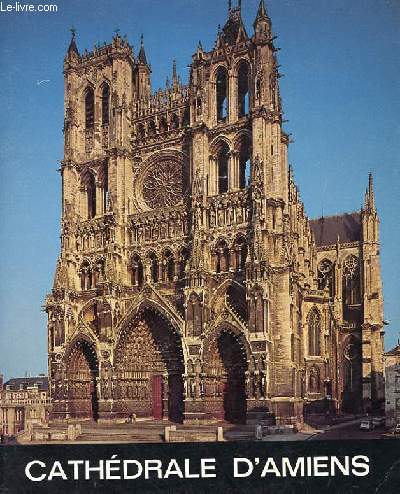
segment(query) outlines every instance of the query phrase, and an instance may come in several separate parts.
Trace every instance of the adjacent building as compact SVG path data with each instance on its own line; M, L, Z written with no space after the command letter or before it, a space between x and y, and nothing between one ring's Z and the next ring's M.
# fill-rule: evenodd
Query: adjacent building
M174 62L171 79L162 90L152 92L151 73L143 40L137 55L127 40L116 34L110 43L79 53L74 32L64 62L65 90L64 157L61 165L62 187L62 244L52 292L47 296L50 395L53 400L52 419L118 420L134 415L157 419L244 422L258 413L269 413L279 423L302 423L306 412L323 413L327 409L350 412L369 411L383 405L383 308L379 247L379 220L375 203L373 181L370 175L362 210L313 220L308 219L288 161L289 138L283 127L279 65L269 16L262 0L250 32L243 23L240 6L229 8L227 19L209 52L199 43L192 58L188 85L182 84Z
M385 353L384 357L385 365L385 404L386 426L390 428L393 427L400 422L400 341L398 345L391 350Z
M0 387L0 433L4 436L13 436L25 430L32 425L37 424L44 424L48 419L50 405L50 401L48 393L48 379L44 374L34 377L14 378L7 381Z

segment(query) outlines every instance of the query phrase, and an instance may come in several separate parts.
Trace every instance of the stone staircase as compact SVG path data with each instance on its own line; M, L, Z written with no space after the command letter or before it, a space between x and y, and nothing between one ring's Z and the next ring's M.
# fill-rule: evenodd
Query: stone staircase
M165 433L167 427L172 429L169 442L201 442L216 441L218 436L217 431L218 427L223 428L223 441L238 441L255 440L255 424L239 425L222 422L204 425L200 424L173 424L167 421L139 421L132 423L111 424L90 422L82 422L74 424L51 424L47 426L37 426L32 430L21 435L17 442L26 444L33 443L39 444L48 443L58 444L65 443L85 444L90 443L158 443L165 442Z
M87 424L82 424L82 433L76 438L76 442L81 443L91 442L124 443L158 443L164 441L164 435L165 427L170 424L167 422L137 422L130 424L97 424L93 423Z

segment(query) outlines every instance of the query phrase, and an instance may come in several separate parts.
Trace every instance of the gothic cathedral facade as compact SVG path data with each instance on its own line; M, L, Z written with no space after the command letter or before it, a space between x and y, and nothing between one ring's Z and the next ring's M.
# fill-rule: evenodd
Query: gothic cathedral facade
M383 308L379 254L378 219L371 176L361 211L311 220L307 217L288 163L288 136L283 129L278 67L270 19L261 0L250 36L244 27L240 7L229 7L228 18L211 51L205 51L200 43L192 58L188 85L182 85L174 63L172 79L164 89L153 93L143 41L136 57L127 40L116 34L110 44L95 46L93 51L78 52L74 33L64 61L65 89L64 158L62 162L62 219L61 248L52 292L47 297L50 390L53 402L52 419L122 420L131 415L182 422L224 420L243 424L261 413L279 423L300 424L309 413L366 411L380 406L383 396Z

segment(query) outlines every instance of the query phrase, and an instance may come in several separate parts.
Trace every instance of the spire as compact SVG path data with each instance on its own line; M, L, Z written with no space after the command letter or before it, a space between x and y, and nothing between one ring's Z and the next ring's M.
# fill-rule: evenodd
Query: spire
M73 26L70 30L71 34L71 39L70 44L68 50L68 54L75 53L79 55L79 52L77 48L76 41L76 30Z
M145 65L148 65L144 47L144 43L143 34L141 36L141 41L140 50L138 56L138 58L139 62Z
M264 0L260 0L259 6L257 14L256 19L268 17L265 6Z
M271 22L266 9L265 5L264 0L260 0L260 1L256 17L253 25L255 33L255 37L263 41L271 37Z
M237 7L233 7L230 1L228 7L228 18L223 28L222 27L222 32L218 31L218 37L222 37L223 42L230 45L233 45L239 41L247 39L246 31L241 16L241 1L239 0Z
M76 32L75 28L70 28L71 34L71 40L63 63L67 64L66 67L71 64L73 65L80 62L81 57L76 44Z
M172 79L173 85L175 85L176 84L178 79L177 76L176 64L176 60L174 58L173 62Z
M369 174L369 181L368 190L366 196L366 209L368 209L368 211L375 211L374 187L373 182L373 176L371 172Z

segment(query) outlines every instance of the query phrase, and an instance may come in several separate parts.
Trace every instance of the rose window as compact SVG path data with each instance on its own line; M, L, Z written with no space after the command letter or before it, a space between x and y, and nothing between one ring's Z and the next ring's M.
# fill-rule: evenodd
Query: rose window
M183 196L182 166L179 162L171 160L165 160L153 165L146 174L143 181L143 196L144 200L151 209L174 206L182 202Z

